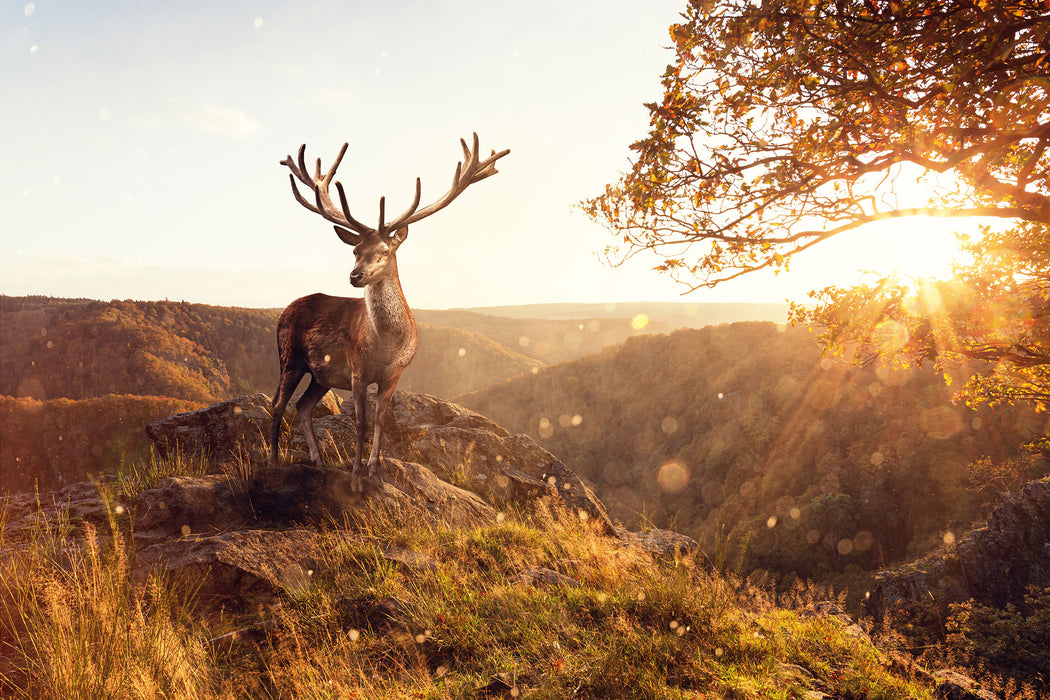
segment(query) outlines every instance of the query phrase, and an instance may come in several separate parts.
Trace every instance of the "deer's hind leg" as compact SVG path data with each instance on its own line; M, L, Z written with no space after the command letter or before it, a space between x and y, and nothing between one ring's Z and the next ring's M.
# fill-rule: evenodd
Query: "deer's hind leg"
M300 424L306 440L312 463L318 467L324 466L314 431L312 417L314 407L327 392L330 388L320 383L315 376L311 375L311 381L308 387L299 400L296 408L299 418Z
M270 466L275 469L278 463L279 441L280 437L282 420L288 403L295 389L307 371L303 369L282 367L282 373L273 399L271 413L272 419Z
M355 491L363 491L364 486L361 475L365 439L367 432L367 385L360 376L353 376L351 388L354 406L354 421L356 433L355 456L351 472L351 488Z

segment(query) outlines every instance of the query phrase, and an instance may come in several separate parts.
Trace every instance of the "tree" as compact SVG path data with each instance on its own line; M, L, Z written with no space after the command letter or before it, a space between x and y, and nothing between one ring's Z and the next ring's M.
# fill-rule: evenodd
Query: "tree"
M987 360L990 368L967 385L968 399L979 401L1029 400L1045 409L1050 390L1050 0L691 0L681 23L670 26L676 57L663 76L663 101L649 104L651 130L637 143L631 169L601 195L582 204L585 211L623 240L606 251L614 265L645 250L658 255L657 269L698 290L760 269L785 270L792 256L834 236L876 221L908 216L983 217L998 224L967 244L975 257L952 281L929 285L917 295L890 278L849 289L830 288L818 293L819 307L793 306L793 319L825 325L824 342L833 349L859 343L870 350L857 358L889 353L920 362L930 358L942 366L959 359ZM935 193L922 202L908 201L904 181L917 175L937 184Z

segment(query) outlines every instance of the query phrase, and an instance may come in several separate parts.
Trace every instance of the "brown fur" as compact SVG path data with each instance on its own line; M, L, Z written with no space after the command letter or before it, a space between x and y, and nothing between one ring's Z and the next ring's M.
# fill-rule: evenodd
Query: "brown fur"
M312 424L312 409L330 388L349 390L353 393L358 438L353 469L355 475L360 474L367 426L367 387L375 383L378 388L373 439L368 462L369 475L373 476L380 457L382 419L402 372L413 359L417 346L417 328L397 276L396 247L405 238L403 233L398 239L374 240L367 239L355 247L357 264L351 277L355 285L365 286L365 299L315 294L297 299L288 306L278 320L277 337L281 375L273 400L273 426L271 440L271 465L276 466L281 421L290 397L305 374L311 374L311 383L297 404L297 412L314 464L323 466Z

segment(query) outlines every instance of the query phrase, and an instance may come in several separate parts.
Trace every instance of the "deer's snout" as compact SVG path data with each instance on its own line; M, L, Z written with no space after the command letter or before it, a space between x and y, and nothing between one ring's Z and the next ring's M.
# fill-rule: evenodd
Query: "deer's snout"
M349 277L350 281L353 286L358 287L364 286L364 274L362 271L354 269L351 273Z

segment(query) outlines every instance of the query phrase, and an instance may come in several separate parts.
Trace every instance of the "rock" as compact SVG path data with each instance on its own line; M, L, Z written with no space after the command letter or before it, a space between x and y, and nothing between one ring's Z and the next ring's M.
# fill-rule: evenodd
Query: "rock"
M176 476L163 479L155 488L141 492L134 506L136 540L145 541L196 534L206 534L248 525L255 521L243 484L225 474L213 474L198 477Z
M12 494L5 497L3 503L5 523L3 527L4 534L19 539L30 536L36 531L51 527L65 527L75 532L80 531L85 523L98 527L107 526L111 514L119 518L125 517L125 506L118 501L103 498L99 488L108 488L109 478L98 481L88 481L73 483L55 492L39 494L29 493Z
M998 696L991 692L983 689L975 681L955 671L945 670L934 673L934 677L937 684L934 694L936 698L947 700L1000 700Z
M282 530L243 530L215 535L158 543L140 550L135 556L134 573L140 579L153 572L160 572L176 581L194 586L198 595L204 598L226 598L245 601L259 595L272 596L283 590L298 595L311 585L311 579L319 565L321 549L318 532L307 529Z
M200 453L208 455L213 468L217 471L230 464L248 458L260 448L267 448L271 426L270 399L264 394L255 394L225 401L199 410L181 413L150 423L146 427L146 432L163 457L177 451L186 454Z
M340 522L379 503L409 516L418 511L423 511L451 525L468 526L495 521L496 510L475 494L442 481L425 467L391 458L384 458L379 481L371 481L364 494L351 489L351 472L347 469L316 468L311 465L300 464L274 469L264 468L257 471L249 487L248 495L257 517L277 522L311 521L316 522Z
M603 505L574 472L526 435L512 435L489 419L462 407L427 395L396 392L384 426L383 454L403 463L423 465L446 482L474 494L498 508L509 502L525 503L554 492L567 508L597 523L606 534L615 532ZM256 465L264 464L270 430L270 399L261 393L227 401L201 410L179 414L150 424L146 430L163 454L177 446L185 452L209 453L216 471L246 458ZM332 445L348 462L355 452L356 438L353 415L333 414L314 418L315 431L322 450ZM293 454L305 452L305 441L297 425L290 432L289 447ZM416 487L423 487L425 475L415 474ZM369 415L374 415L374 407L370 402ZM428 508L437 506L430 500Z
M426 513L452 525L466 526L495 521L496 511L476 495L443 482L423 467L388 458L379 481L371 482L365 494L351 489L350 471L300 464L274 469L259 466L249 481L241 481L225 475L207 475L200 477L174 477L165 479L155 488L141 493L135 506L136 538L142 541L197 533L204 534L248 526L277 525L292 523L344 523L380 504L406 515Z
M262 597L271 598L282 592L301 597L312 585L315 577L323 575L333 547L341 542L352 543L360 536L355 533L343 531L321 533L311 528L295 528L286 530L247 529L211 535L184 538L156 543L138 550L134 560L134 574L140 581L151 573L159 572L176 581L189 584L200 597L246 602ZM384 543L376 543L379 554L385 558L415 568L434 567L434 563L425 555Z
M925 616L934 624L943 624L950 604L972 599L983 604L1004 607L1009 603L1021 603L1027 586L1050 587L1050 481L1043 480L1028 483L1016 493L1005 498L997 505L984 527L972 531L948 553L935 555L892 571L878 573L871 595L865 603L866 612L879 620L900 611L921 610L933 605L932 614Z
M687 554L699 551L699 545L695 539L673 531L654 529L636 532L632 532L618 526L615 531L625 545L638 547L658 557L668 557Z
M497 507L509 502L526 503L554 490L562 502L573 512L586 514L587 518L596 521L604 532L612 535L614 531L603 504L572 470L528 436L522 434L512 435L493 421L459 405L427 395L398 392L394 397L384 430L390 441L383 446L393 455L428 466L445 479L476 493Z

